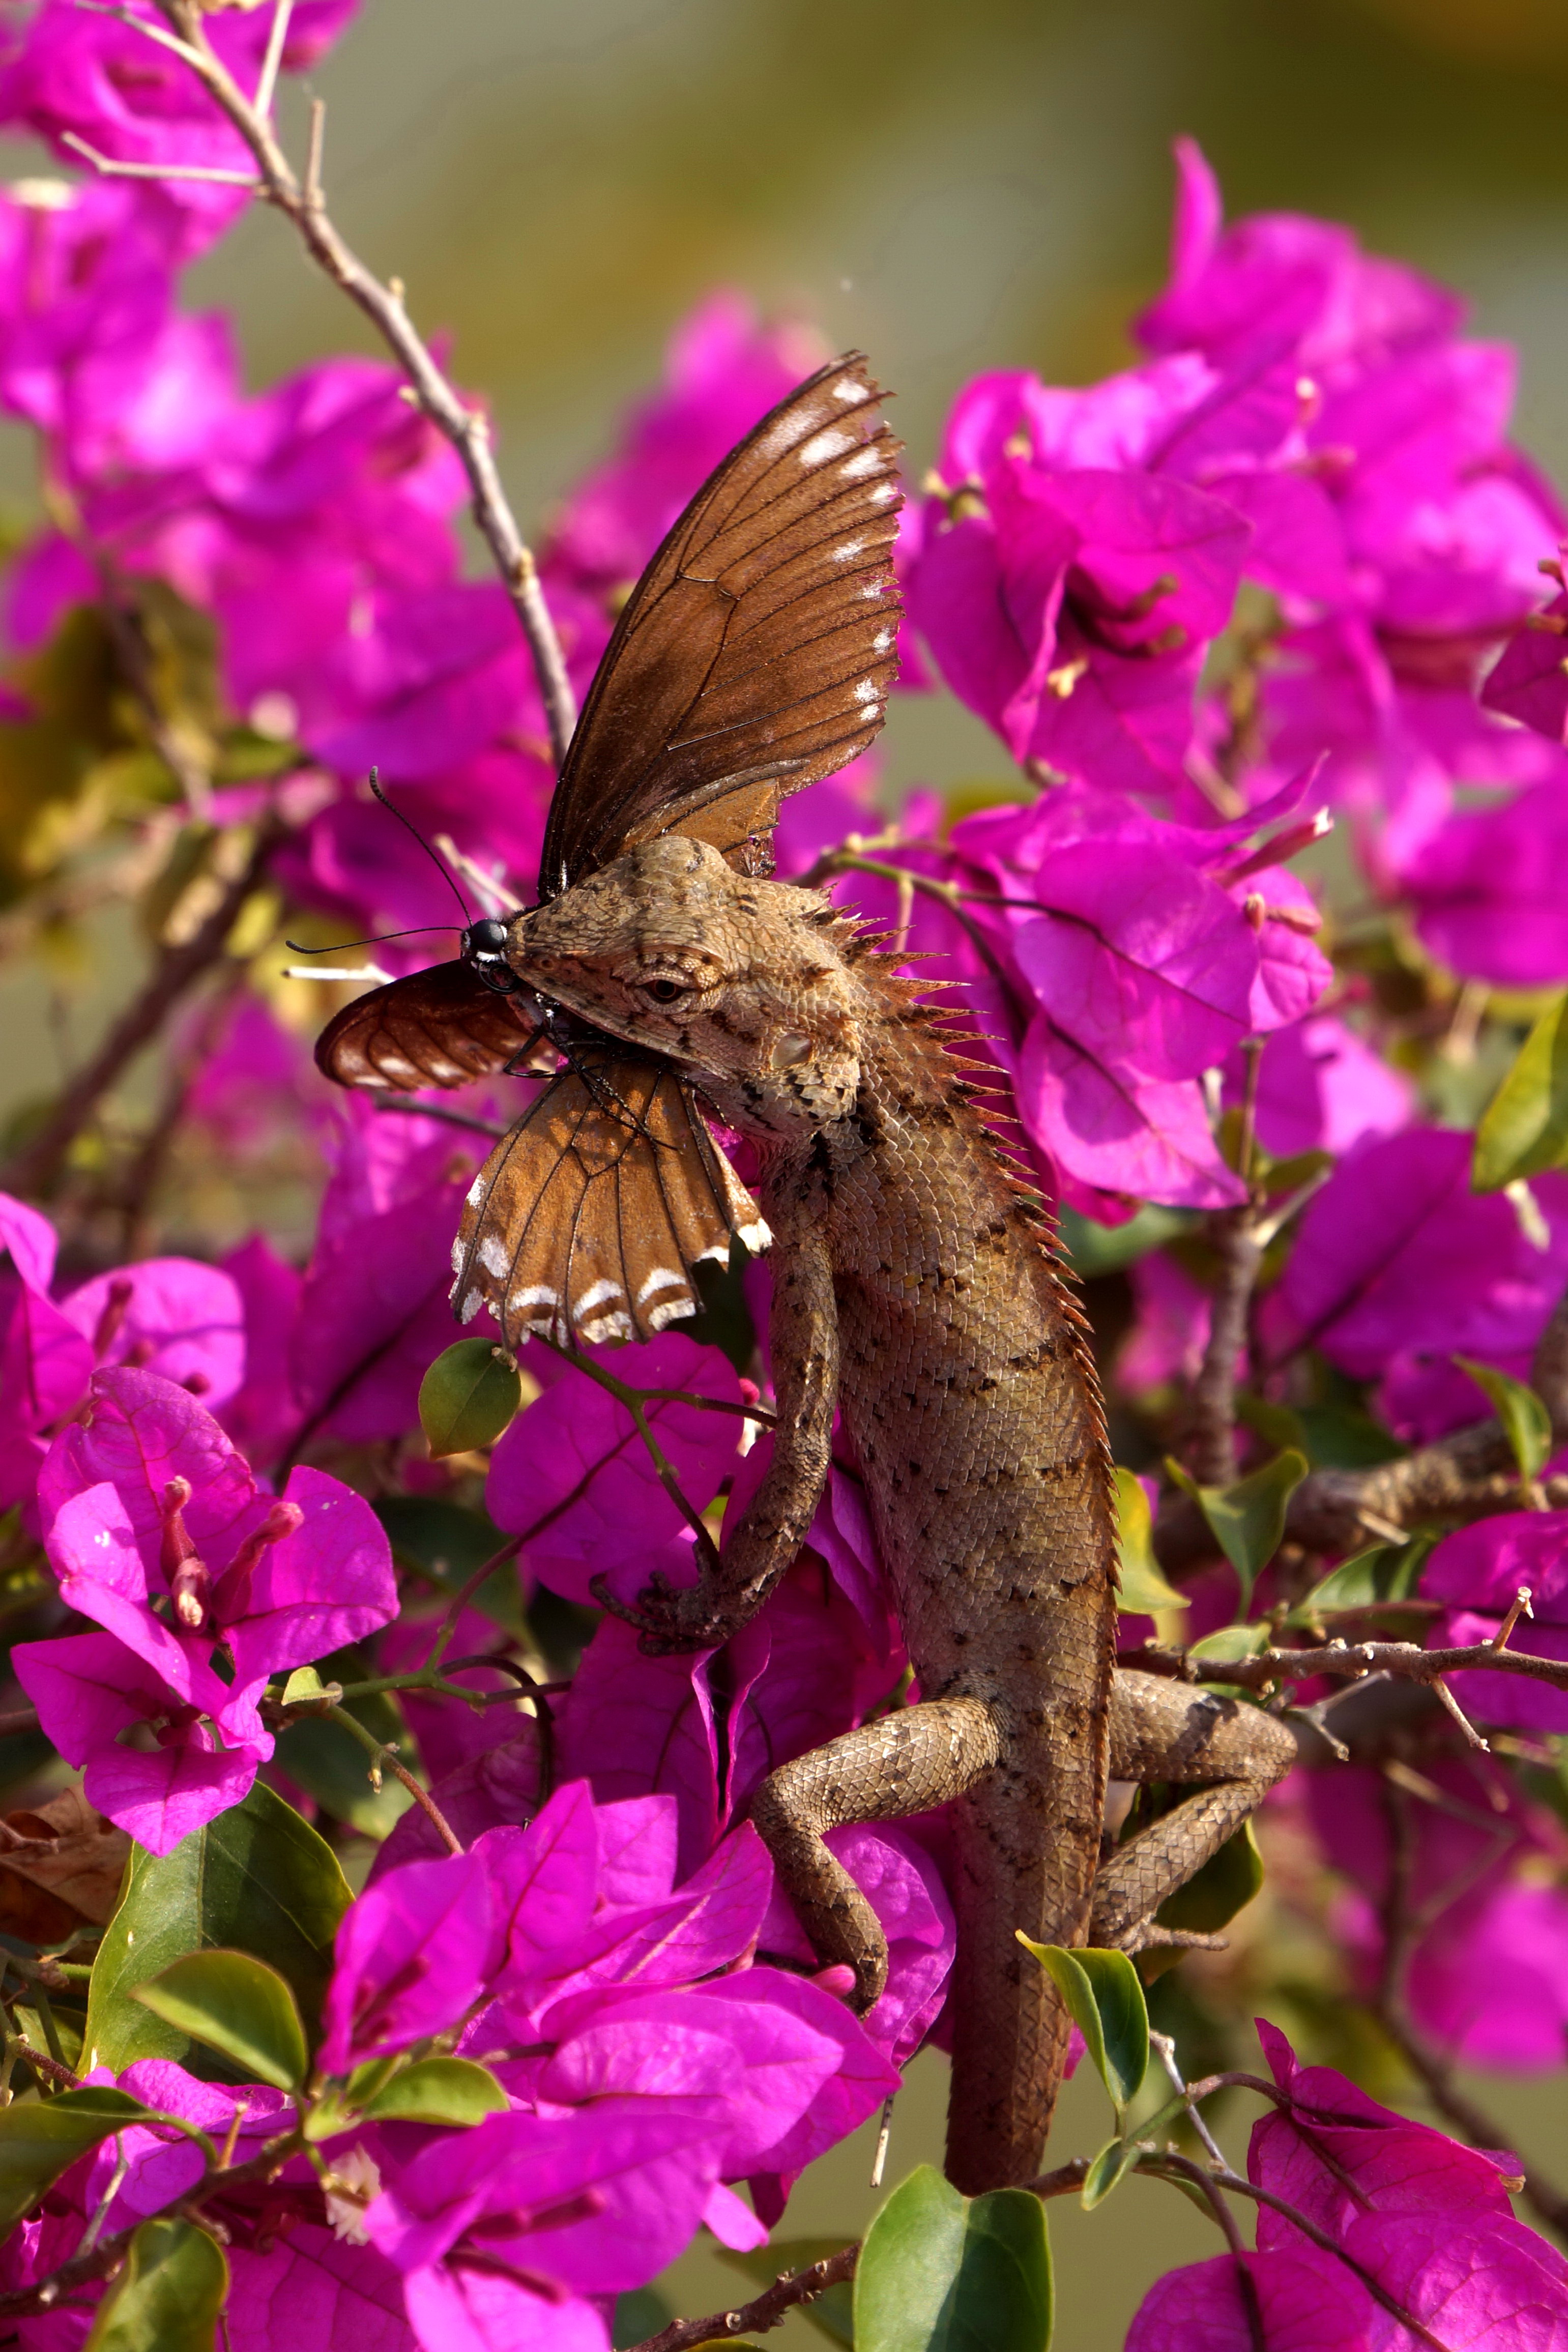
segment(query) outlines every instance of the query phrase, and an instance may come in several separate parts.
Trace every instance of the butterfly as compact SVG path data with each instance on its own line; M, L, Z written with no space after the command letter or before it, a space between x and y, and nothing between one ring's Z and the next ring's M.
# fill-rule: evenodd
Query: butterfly
M668 833L700 838L747 874L773 871L772 838L783 797L829 775L869 747L882 722L900 611L892 572L901 446L884 424L864 356L850 352L803 382L722 460L666 536L624 608L592 684L548 811L538 898L549 900L637 845ZM700 1307L693 1269L705 1258L728 1258L732 1237L754 1252L770 1238L757 1205L711 1137L693 1085L671 1066L543 1004L518 983L506 959L507 923L496 917L469 924L458 959L381 986L339 1013L317 1043L317 1066L336 1083L410 1092L518 1068L552 1049L565 1062L490 1155L471 1187L454 1251L454 1303L465 1321L489 1305L512 1349L531 1334L566 1343L648 1338Z

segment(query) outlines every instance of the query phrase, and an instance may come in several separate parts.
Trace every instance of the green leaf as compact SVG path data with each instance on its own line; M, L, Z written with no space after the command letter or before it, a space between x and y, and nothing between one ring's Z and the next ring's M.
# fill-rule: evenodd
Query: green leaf
M1283 1536L1289 1498L1308 1474L1309 1463L1300 1452L1289 1447L1259 1469L1223 1488L1199 1486L1182 1466L1167 1457L1165 1467L1173 1481L1197 1503L1222 1550L1236 1570L1241 1584L1243 1610L1248 1608L1258 1576L1278 1549Z
M1482 1193L1499 1191L1510 1182L1563 1164L1568 1150L1568 992L1561 992L1542 1010L1479 1125L1472 1167L1472 1189Z
M1545 1403L1530 1386L1497 1369L1458 1354L1451 1360L1478 1384L1490 1399L1510 1444L1523 1481L1528 1484L1536 1477L1553 1449L1551 1420Z
M422 1381L418 1396L418 1413L432 1457L439 1458L489 1445L510 1424L521 1406L522 1386L520 1372L493 1341L476 1339L455 1342L432 1362Z
M41 2100L16 2100L0 2111L0 2237L6 2233L71 2165L107 2137L148 2115L149 2110L138 2100L115 2089L97 2086L61 2093Z
M1156 1916L1162 1927L1210 1935L1224 1927L1256 1895L1264 1882L1264 1867L1250 1822L1245 1822L1194 1874L1160 1906Z
M174 1962L153 1980L135 1986L132 1996L167 2023L233 2060L244 2077L284 2091L299 2090L310 2063L304 2031L291 1988L273 1968L243 1951L215 1949L194 1953Z
M610 2341L616 2352L626 2352L668 2326L674 2315L668 2304L657 2290L646 2287L622 2293L615 2298Z
M890 2195L870 2224L858 2265L853 2295L855 2352L1048 2352L1053 2321L1052 2279L1044 2208L1037 2199L1018 2189L1004 2189L968 2200L931 2167L922 2165Z
M501 1548L506 1538L483 1512L466 1508L437 1496L396 1495L379 1498L374 1507L397 1555L453 1591L464 1586L480 1566ZM470 1604L521 1638L527 1634L516 1562L508 1560L480 1585Z
M405 1786L388 1774L378 1791L370 1782L368 1752L341 1724L318 1717L303 1717L279 1734L277 1759L282 1769L333 1819L380 1844L415 1801ZM405 1743L406 1729L398 1729L391 1737ZM351 1710L358 1717L363 1704L357 1700Z
M487 2115L507 2110L508 2097L494 2075L482 2064L455 2057L433 2057L418 2061L394 2075L363 2110L366 2118L378 2121L397 2120L455 2126L468 2126L482 2121Z
M1205 1661L1221 1664L1257 1654L1268 1646L1269 1633L1268 1626L1233 1623L1217 1629L1188 1645L1188 1658L1200 1664Z
M1152 1517L1147 1496L1139 1479L1130 1471L1118 1466L1115 1470L1119 1523L1119 1557L1121 1585L1117 1606L1121 1612L1152 1614L1163 1610L1187 1608L1187 1599L1167 1582L1155 1559L1152 1543Z
M133 1847L121 1901L103 1937L89 1987L85 2063L119 2072L138 2058L169 2058L215 2080L245 2080L226 2059L205 2063L187 2032L163 2020L132 1997L137 1986L148 1983L185 1955L216 1948L248 1952L275 1969L290 1987L310 2032L331 1970L333 1937L353 1895L331 1847L281 1799L258 1780L244 1801L185 1838L163 1858Z
M286 1706L300 1705L321 1697L326 1686L315 1665L306 1665L296 1669L287 1678L282 1694L282 1704Z
M1437 1537L1428 1530L1403 1545L1375 1544L1346 1559L1311 1589L1285 1621L1292 1626L1310 1625L1324 1612L1394 1605L1413 1596L1422 1570Z
M218 2318L226 2300L230 2273L222 2249L207 2231L183 2219L165 2214L142 2223L130 2242L124 2266L100 2305L83 2352L213 2352Z
M1084 2210L1092 2210L1108 2197L1136 2161L1141 2151L1137 2141L1120 2137L1106 2143L1091 2161L1080 2193L1080 2202Z
M1143 1989L1130 1958L1123 1952L1089 1948L1068 1948L1037 1944L1018 1930L1018 1938L1052 1977L1085 2041L1090 2056L1119 2113L1135 2097L1148 2068L1149 2024Z

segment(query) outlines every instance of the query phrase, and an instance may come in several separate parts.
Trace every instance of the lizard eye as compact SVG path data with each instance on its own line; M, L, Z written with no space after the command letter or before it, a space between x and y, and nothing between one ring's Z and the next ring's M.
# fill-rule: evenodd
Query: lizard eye
M643 992L656 1003L668 1004L689 992L687 984L669 978L660 978L638 983Z

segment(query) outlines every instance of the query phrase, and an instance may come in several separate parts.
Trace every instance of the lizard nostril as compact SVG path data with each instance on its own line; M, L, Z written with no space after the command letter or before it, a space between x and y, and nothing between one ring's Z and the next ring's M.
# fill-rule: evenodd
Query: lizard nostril
M778 1036L773 1050L772 1059L774 1068L784 1069L797 1066L809 1057L812 1050L810 1038L800 1033L786 1032Z

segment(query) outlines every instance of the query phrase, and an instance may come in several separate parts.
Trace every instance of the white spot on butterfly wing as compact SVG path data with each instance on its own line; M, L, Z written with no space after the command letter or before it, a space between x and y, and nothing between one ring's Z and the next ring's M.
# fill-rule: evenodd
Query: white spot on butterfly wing
M479 1262L490 1275L499 1280L504 1280L510 1269L511 1261L504 1245L497 1235L489 1234L481 1241L478 1252Z
M450 1257L450 1261L454 1274L460 1275L465 1256L465 1245L460 1234L453 1242Z
M798 456L802 466L816 468L856 446L856 436L840 428L831 427L816 434L799 447Z
M874 444L862 446L857 455L847 459L839 469L841 478L849 480L858 480L876 474L882 469L884 461L881 451Z
M880 690L875 680L866 679L858 683L853 689L853 698L859 704L871 704L881 700Z
M507 1301L509 1308L518 1312L535 1306L559 1307L561 1295L553 1287L544 1285L533 1285L513 1293Z
M466 1196L466 1206L478 1210L486 1198L486 1185L482 1175L476 1177Z
M839 562L851 561L864 551L864 540L855 539L831 550L831 560Z
M884 481L875 486L867 493L868 503L877 506L885 506L897 497L896 486Z
M469 1291L463 1301L460 1312L460 1321L465 1324L472 1320L483 1307L484 1301L479 1291L476 1288Z
M850 374L835 380L829 388L831 396L837 400L862 402L867 398L866 388L858 379Z
M637 1304L642 1306L653 1293L660 1289L686 1286L686 1276L679 1269L656 1268L647 1277L637 1293Z
M888 651L894 644L894 632L885 629L877 634L873 640L873 649L879 653Z
M693 1316L697 1312L696 1301L688 1297L681 1299L655 1305L647 1310L646 1319L652 1331L660 1331L672 1322Z
M579 1318L595 1307L624 1295L622 1286L608 1278L601 1278L574 1302L573 1313Z
M633 1335L633 1326L630 1317L623 1310L616 1310L579 1325L583 1338L592 1344L601 1344L612 1339L629 1339Z

